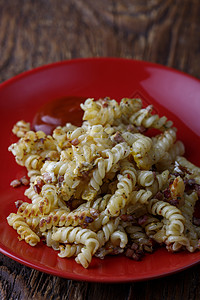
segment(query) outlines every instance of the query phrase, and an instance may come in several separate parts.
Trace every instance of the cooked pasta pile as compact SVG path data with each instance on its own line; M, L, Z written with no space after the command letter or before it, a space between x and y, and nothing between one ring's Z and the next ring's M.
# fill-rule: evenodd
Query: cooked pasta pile
M182 250L193 252L200 249L200 220L193 217L195 205L200 195L200 169L183 157L184 151L184 144L176 139L176 131L171 121L154 113L152 104L144 108L140 99L123 98L120 102L107 98L96 100L89 98L80 106L84 112L82 127L78 127L68 123L63 127L58 127L54 130L52 135L46 135L43 131L32 132L28 123L21 121L15 125L13 131L19 138L18 142L11 145L9 149L13 154L18 164L27 168L30 185L24 193L32 202L16 201L17 212L9 214L7 221L27 243L34 247L41 240L58 252L59 257L75 257L76 262L87 269L94 255L102 259L107 255L114 255L123 253L127 256L136 260L140 260L146 251L150 253L159 245L163 245L171 252Z

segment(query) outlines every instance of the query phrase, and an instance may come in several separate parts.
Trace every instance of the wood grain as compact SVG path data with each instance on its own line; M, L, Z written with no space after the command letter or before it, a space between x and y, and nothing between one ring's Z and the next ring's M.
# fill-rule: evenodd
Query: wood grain
M185 271L163 278L141 282L131 283L112 284L94 283L81 282L69 280L46 274L26 267L0 254L0 299L4 300L5 299L34 299L38 300L43 299L48 299L91 300L95 299L108 300L118 300L122 299L129 300L133 299L136 300L161 300L175 300L184 299L186 300L199 299L200 291L200 266L196 266Z
M50 1L10 0L0 0L0 81L3 81L23 71L45 64L71 58L97 56L111 56L132 58L156 62L179 69L199 78L200 52L200 23L199 19L200 11L200 2L196 0L145 0L120 0L116 1L110 0L105 1L81 0Z
M188 73L200 79L200 0L104 0L100 1L88 0L41 0L0 0L0 83L5 80L24 71L49 63L72 58L86 57L110 56L131 58L159 63L169 66ZM42 273L24 266L0 254L0 299L78 299L83 300L100 299L104 300L131 299L137 300L150 299L158 300L200 299L200 266L196 266L172 276L150 281L121 284L109 284L78 282L57 277Z

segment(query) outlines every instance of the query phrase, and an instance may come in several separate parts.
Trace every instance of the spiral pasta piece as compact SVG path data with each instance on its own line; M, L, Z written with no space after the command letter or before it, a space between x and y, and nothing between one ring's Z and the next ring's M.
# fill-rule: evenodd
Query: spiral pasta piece
M103 212L106 208L109 200L110 200L111 196L111 194L107 194L102 197L97 198L93 203L92 206L92 208L98 210L99 212Z
M148 237L149 236L151 238L155 238L156 233L157 233L163 228L164 224L157 218L151 215L146 215L142 217L142 221L140 223L141 225L144 229Z
M94 142L98 147L99 151L101 148L102 150L107 148L111 148L113 144L108 133L107 133L102 125L93 125L89 127L87 131L88 135L92 138Z
M143 171L139 170L137 173L137 180L138 184L144 187L146 187L152 185L154 181L155 175L156 174L152 171Z
M164 155L156 164L156 166L158 170L171 169L170 165L171 166L172 166L178 156L180 156L184 154L185 150L184 144L180 141L176 141L171 147L167 153L166 151Z
M160 135L157 136L154 141L152 159L152 164L155 164L161 160L167 151L171 148L174 143L176 139L176 133L175 129L171 128L165 131Z
M48 230L42 233L42 235L45 239L46 244L48 247L52 247L55 250L59 250L59 245L60 245L58 241L53 240L52 237L53 233L51 229L49 230Z
M24 120L21 120L17 122L14 126L12 130L12 131L16 136L20 138L24 136L29 130L30 132L30 123L25 122Z
M86 269L91 261L92 257L97 250L99 246L99 244L96 233L95 233L88 229L83 229L80 227L74 227L70 226L66 228L65 227L57 228L59 229L54 228L54 232L52 235L52 239L56 241L73 244L71 243L83 244L86 246L81 249L81 253L79 253L75 260L76 260L76 262L81 264Z
M20 120L14 127L13 131L19 138L18 142L12 144L9 148L18 164L26 168L29 179L23 177L14 179L11 183L11 187L26 186L24 194L30 201L19 200L15 202L17 213L12 213L7 217L8 224L16 230L20 238L34 247L42 239L48 247L52 247L63 258L74 257L76 262L88 269L94 255L101 258L108 254L115 255L122 253L135 260L140 260L145 252L152 252L155 244L164 245L168 251L173 252L183 249L192 252L200 249L200 231L199 220L194 213L196 203L199 199L200 181L200 168L187 160L183 155L185 150L182 142L176 139L176 129L167 117L156 114L151 104L144 108L141 99L122 98L120 102L107 97L96 100L90 98L80 105L84 112L83 124L79 127L67 122L65 126L58 126L50 136L41 131L33 132L30 128L30 124Z
M167 246L167 250L168 249L175 251L179 251L182 246L186 246L189 250L189 242L188 238L184 235L185 223L186 221L180 210L176 207L168 203L163 201L159 201L155 199L151 199L149 203L148 208L149 212L153 214L154 215L159 215L163 216L167 221L168 219L168 223L166 226L166 237L165 242Z
M184 194L184 204L180 209L183 213L185 217L185 218L189 219L190 222L192 222L192 220L194 212L195 205L198 200L198 196L196 190L194 193L193 191L190 195Z
M102 99L95 101L91 98L90 98L86 100L84 104L81 104L81 108L85 111L84 112L83 120L87 120L90 124L100 124L104 125L108 123L113 124L115 119L119 119L121 115L121 111L118 104L115 100L111 100L107 98Z
M196 183L200 185L200 168L189 161L184 157L182 156L177 156L176 161L181 168L185 168L186 170L187 175L185 176L189 179L194 179Z
M143 126L146 128L154 128L159 129L163 131L172 126L173 125L172 121L168 121L166 117L164 116L160 118L157 114L151 114L152 109L153 109L152 105L147 106L147 107L136 112L130 117L130 123L131 123L137 126Z
M128 242L128 238L126 233L124 229L122 228L124 227L121 227L119 228L111 234L110 240L114 246L117 246L121 248L125 248L125 246L126 246Z
M25 242L32 246L35 246L40 240L39 236L34 232L33 232L25 221L25 220L22 216L12 213L7 217L8 224L14 228L20 236L21 238L25 240Z
M52 150L56 151L56 146L51 136L46 136L44 132L40 131L36 132L30 131L28 131L18 142L13 144L9 147L9 151L11 151L15 157L16 160L18 164L24 166L27 158L30 154L39 156L38 157L42 156L44 160Z
M135 204L139 203L143 204L147 203L150 198L151 198L152 194L152 192L148 190L140 189L141 190L136 191L138 190L132 192L130 196L130 203L135 205Z
M151 158L149 155L151 149L153 144L151 138L147 137L148 136L140 135L138 133L138 138L132 145L132 154L136 163L138 168L141 169L148 169L151 167L152 163Z
M99 242L99 247L101 248L110 238L110 237L112 234L117 228L119 224L119 218L115 218L114 220L111 220L106 224L102 226L102 229L97 232L97 238Z
M88 227L88 225L94 221L99 215L97 211L91 208L87 209L84 209L70 212L69 209L59 209L50 213L49 215L42 218L40 222L39 227L42 232L53 227L54 226L64 227L71 226L81 226Z
M79 244L78 245L76 244L64 244L66 245L61 245L59 246L60 254L59 252L58 256L63 258L65 257L69 257L76 256L80 253L82 248L83 248L83 245Z
M127 232L130 237L131 241L137 245L138 245L140 250L144 250L148 252L152 252L152 243L148 236L146 234L141 226L137 225L133 225L128 223L125 227L126 232Z
M118 161L123 159L127 157L129 155L130 151L130 147L124 143L119 143L110 150L103 151L103 154L109 158L98 158L96 161L97 167L92 173L92 177L90 180L88 187L83 194L82 198L89 201L94 198L99 190L99 189L103 182L104 176L105 178L106 173L108 173L114 165L118 163Z
M116 192L112 196L109 201L107 208L108 213L112 216L117 216L120 214L120 210L125 207L128 202L129 202L131 193L133 190L135 186L136 182L136 171L132 164L127 160L126 160L122 162L122 168L120 173L118 176L118 181L117 188Z
M158 192L164 189L167 184L168 184L169 176L169 172L168 170L164 170L162 173L158 174L159 173L154 173L154 180L152 184L146 187L146 190L151 192L152 196L155 196L157 192Z
M25 190L24 195L28 197L32 202L32 204L34 204L38 203L43 200L43 197L37 193L34 189L33 184L31 184L30 187Z
M123 121L124 119L126 120L134 113L138 111L142 108L142 103L141 99L135 98L122 98L120 102L120 108L122 113L122 117Z
M184 217L181 213L181 211L176 207L168 203L163 201L159 201L155 199L151 199L149 202L148 207L149 212L153 214L154 215L160 215L169 220L168 230L167 231L169 235L171 234L176 235L175 233L179 234L183 233L184 229L185 218Z

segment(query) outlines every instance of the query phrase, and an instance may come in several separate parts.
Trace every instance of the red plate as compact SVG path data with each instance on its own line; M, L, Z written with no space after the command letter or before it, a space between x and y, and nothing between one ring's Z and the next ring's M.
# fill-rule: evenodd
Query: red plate
M147 103L152 103L160 115L165 115L174 121L174 125L178 128L178 136L184 143L186 147L186 155L188 159L200 166L199 146L200 142L200 124L199 120L200 110L200 81L180 72L158 65L139 61L111 58L93 58L67 61L45 66L22 74L0 85L0 94L1 158L0 205L0 249L2 253L19 262L35 269L55 275L71 279L78 280L105 282L117 282L136 281L155 278L174 273L196 264L200 261L200 252L192 253L183 252L174 254L168 253L165 249L160 249L152 254L148 255L140 262L132 261L125 257L107 257L103 260L94 258L89 268L85 269L79 265L72 259L63 259L58 257L56 252L41 243L35 247L31 247L23 241L18 240L16 231L7 224L6 218L10 212L16 212L14 201L24 198L22 189L13 189L9 185L12 180L22 175L24 171L21 167L17 166L12 155L7 149L13 141L12 128L15 122L22 119L31 122L36 113L42 105L50 101L68 96L79 97L92 97L96 98L108 96L117 99L124 97L140 97Z

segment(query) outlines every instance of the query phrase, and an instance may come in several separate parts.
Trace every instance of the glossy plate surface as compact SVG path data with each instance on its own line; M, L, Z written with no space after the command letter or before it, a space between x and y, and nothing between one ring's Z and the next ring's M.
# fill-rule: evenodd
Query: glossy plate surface
M144 62L131 60L110 58L95 58L93 59L81 59L61 62L39 68L22 74L0 85L0 102L1 150L0 211L0 249L2 253L19 262L35 269L55 275L77 280L105 282L115 282L136 281L155 278L171 274L189 267L200 261L200 252L190 254L185 252L172 254L163 249L159 249L155 253L148 255L140 262L133 261L124 257L106 257L103 261L94 257L89 268L85 269L79 265L72 259L63 259L58 257L56 252L41 243L35 247L31 247L23 241L19 242L16 231L7 224L6 218L10 212L16 211L14 202L19 199L25 199L22 188L14 189L10 187L10 182L24 174L23 168L16 165L14 158L7 148L14 140L11 130L14 124L21 119L31 122L38 109L47 102L67 96L80 97L92 97L96 98L108 96L119 100L123 97L141 97L144 102L153 104L160 115L165 115L174 121L174 125L178 128L178 138L182 140L186 147L186 157L199 166L200 162L199 150L200 140L200 81L180 72L162 66Z

